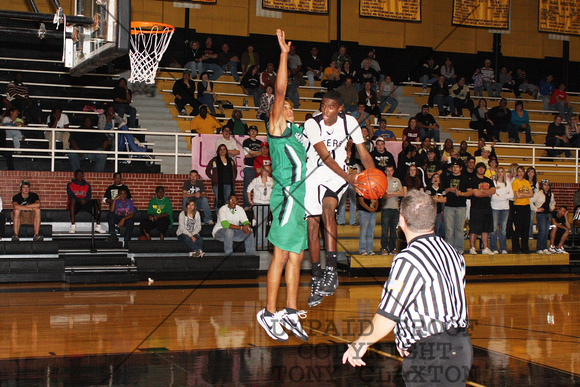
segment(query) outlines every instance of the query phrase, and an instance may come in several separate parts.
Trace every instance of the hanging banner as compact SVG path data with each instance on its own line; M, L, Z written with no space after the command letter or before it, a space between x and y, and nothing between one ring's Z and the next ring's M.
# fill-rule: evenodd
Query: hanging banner
M557 2L548 0L539 0L539 21L538 30L541 32L545 32L572 35L580 35L580 2L572 0L562 0Z
M456 25L497 29L509 29L510 0L454 0L453 7L452 24Z
M262 7L266 9L270 9L309 13L324 14L328 14L328 0L262 0Z
M421 22L421 0L360 0L360 16L367 17L375 17L402 21Z

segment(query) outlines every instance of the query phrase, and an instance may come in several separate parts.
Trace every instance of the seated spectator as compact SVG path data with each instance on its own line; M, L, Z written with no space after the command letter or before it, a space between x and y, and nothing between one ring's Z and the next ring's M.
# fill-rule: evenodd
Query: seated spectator
M158 230L160 234L160 240L164 240L166 234L168 229L173 223L173 211L170 199L165 196L164 186L158 186L155 191L157 195L149 201L147 216L140 224L140 234L145 237L146 240L151 240L150 232L154 229Z
M449 93L449 87L444 76L440 75L437 81L432 84L428 100L428 104L431 108L435 104L437 104L438 110L440 116L446 116L452 113L455 117L455 109L454 105L453 100Z
M273 105L275 96L274 95L274 89L273 85L269 85L265 88L265 92L261 96L260 103L256 114L256 118L260 119L267 122L269 118L271 106Z
M537 87L529 82L529 80L527 79L525 71L521 69L517 69L517 76L515 80L515 85L517 88L518 93L516 96L517 98L521 98L521 93L525 93L533 97L534 99L537 98L538 92L539 92ZM516 90L513 91L516 92Z
M387 123L386 119L382 118L379 121L379 127L375 132L374 130L373 139L375 139L379 137L383 138L384 141L395 141L397 140L395 135L392 131L387 129Z
M226 145L222 144L218 146L216 153L216 157L212 158L208 163L205 171L207 176L211 179L213 192L215 197L214 206L216 213L226 203L226 199L234 189L235 180L237 175L237 169L234 162L231 157L228 156L228 150Z
M112 202L110 206L110 211L107 215L110 237L106 239L110 242L114 242L118 240L116 233L115 227L118 223L119 228L126 227L124 239L125 244L131 239L134 227L134 218L135 208L132 200L128 198L128 193L125 188L121 188L118 193L117 197Z
M40 235L41 215L41 203L39 197L36 193L30 191L30 184L27 180L23 180L20 185L20 192L14 196L13 195L12 202L13 210L11 214L13 222L13 227L14 233L12 237L12 241L20 241L19 232L21 224L32 224L34 231L33 241L42 241L44 236ZM2 236L4 236L5 217L1 220L2 230Z
M451 89L451 95L453 99L453 105L455 108L455 114L459 117L463 117L463 109L466 108L470 111L474 108L474 104L470 97L470 91L468 86L465 82L465 77L460 77L456 84L453 85Z
M479 138L478 141L478 149L474 152L473 157L477 157L482 155L482 151L485 146L488 145L491 147L491 154L488 156L491 158L497 158L497 156L495 150L494 151L495 142L491 142L490 144L486 144L485 140L483 138Z
M270 209L269 207L274 181L271 176L271 166L264 166L261 170L259 175L251 182L247 188L247 193L250 204L252 207L255 223L254 224L256 230L257 248L261 249L268 244L267 239L267 230L270 213Z
M299 87L304 80L300 78L298 74L293 74L289 71L288 73L287 86L285 98L291 101L295 109L299 108L301 104L300 102Z
M129 127L134 128L136 127L136 109L130 105L132 101L132 91L128 88L126 78L120 78L118 84L114 89L113 94L113 104L115 112L122 118L123 118L125 114L129 114Z
M551 100L552 94L555 89L553 82L553 77L550 73L546 78L541 80L539 83L539 94L538 98L543 101L544 109L542 110L549 110L549 104Z
M75 217L78 212L85 211L92 215L96 221L95 231L99 233L107 233L101 226L100 223L101 207L99 201L96 199L92 199L92 194L91 185L84 180L84 172L79 169L74 171L74 179L67 184L68 205L70 210L71 225L69 229L69 234L74 234L76 231L76 226Z
M384 139L382 137L378 137L375 142L375 148L370 153L373 160L376 168L380 170L386 174L386 168L389 166L395 167L395 161L394 157L390 152L386 150Z
M531 132L531 128L529 124L529 116L528 111L524 110L522 101L516 101L515 106L515 110L511 111L510 126L510 131L509 135L510 139L510 143L512 142L519 143L519 132L525 132L526 139L526 143L530 144L534 143L532 139Z
M188 256L198 258L202 257L206 254L202 251L203 246L203 240L199 234L201 231L201 221L199 213L196 209L196 202L194 197L189 197L186 202L183 210L179 215L179 224L176 232L178 239L186 243L191 250Z
M472 155L467 151L468 147L468 145L466 141L464 139L460 144L459 153L460 159L465 163L469 157L472 157Z
M440 73L440 68L435 62L433 58L428 58L426 62L422 65L421 70L422 73L420 77L420 81L422 84L424 94L427 90L427 85L431 85L436 82Z
M369 113L365 111L365 106L364 102L360 101L357 104L357 110L351 114L357 121L360 127L364 127L371 128L370 115Z
M264 91L266 90L267 86L271 86L273 90L276 82L277 73L274 71L274 67L273 63L268 63L265 70L260 74L260 86L263 92Z
M231 132L230 128L226 126L222 130L222 137L216 140L215 145L217 151L220 145L225 145L228 151L228 157L234 158L240 154L240 150L238 148L238 143L235 139L231 137Z
M500 70L500 72L498 78L498 82L501 86L502 88L506 88L512 90L517 98L518 98L519 92L516 86L515 87L515 82L512 76L512 71L508 71L507 67L503 66Z
M555 209L556 205L555 199L551 189L550 181L546 179L541 181L541 189L537 190L534 195L530 200L530 210L536 213L536 221L538 229L538 237L536 251L539 254L552 254L548 249L547 243L551 226L551 219L552 213Z
M444 163L448 163L451 156L451 154L454 149L454 145L453 140L449 139L446 139L443 145L443 149L441 150L440 161Z
M580 147L580 127L578 123L578 116L572 116L568 121L566 128L566 136L571 147L578 148Z
M212 232L213 237L224 243L224 252L227 257L233 253L233 241L243 241L245 246L245 255L255 255L255 242L253 232L245 212L242 207L237 205L237 196L233 194L228 197L228 202L219 209L217 221Z
M74 131L70 137L70 147L72 150L101 151L107 151L110 146L110 140L104 133L90 132L78 132ZM68 155L70 165L72 170L75 171L80 169L80 162L84 159L89 160L95 164L94 172L104 172L106 162L107 158L107 154L99 153L76 153L70 152ZM80 129L94 129L91 117L86 116Z
M492 148L490 145L486 145L481 149L481 153L480 155L475 157L475 160L476 164L483 163L487 169L489 165L490 156L491 154Z
M398 105L398 102L396 98L395 89L394 83L388 74L383 81L380 86L380 106L379 111L382 113L387 105L390 105L386 113L389 114L393 113Z
M24 127L24 123L22 119L18 117L19 115L19 110L13 106L9 111L9 115L5 116L2 121L2 126L13 127ZM5 136L12 139L14 149L21 149L21 143L19 143L25 139L22 133L19 129L5 129Z
M234 109L232 112L232 118L228 121L224 127L229 128L233 135L237 135L242 136L247 135L248 131L248 125L242 120L243 116L242 111L238 109Z
M189 68L183 72L182 79L175 81L172 92L175 97L175 106L180 115L184 116L188 114L184 106L189 105L193 108L190 116L195 116L199 114L199 108L201 104L195 97L195 93L196 87L194 82L190 78Z
M356 84L357 90L361 91L365 89L366 82L371 82L371 90L376 90L379 84L380 76L376 70L370 66L370 60L367 58L362 61L361 70L357 71L357 75Z
M222 126L215 118L215 117L208 113L208 108L206 105L202 105L199 109L199 115L193 118L190 123L190 130L192 133L205 134L215 134ZM191 147L191 137L186 137L186 141Z
M303 70L302 61L300 57L296 52L296 47L292 45L288 54L288 59L287 63L290 77L297 77L300 81L300 85L304 85L305 83L303 80Z
M355 112L357 108L359 98L357 93L356 88L353 83L353 78L350 76L346 76L344 83L337 88L336 91L340 92L343 105L344 105L344 111L351 114Z
M207 72L211 71L212 73L211 77L208 76L209 80L214 81L218 79L223 73L223 69L218 64L218 53L214 51L213 46L213 41L211 37L207 37L205 41L205 46L203 49L203 54L201 60L203 67L203 72ZM198 97L199 100L199 94Z
M252 96L254 105L255 107L259 107L260 103L260 99L263 91L260 87L260 75L258 71L258 67L254 65L249 67L248 71L244 75L240 84L241 87L244 94Z
M376 53L374 49L370 49L367 54L366 58L361 61L360 67L363 68L365 64L364 65L365 61L369 61L369 67L375 70L378 75L380 76L376 84L377 85L383 82L384 80L384 76L385 75L381 74L381 69L380 65L376 59Z
M197 83L197 97L199 101L207 106L213 116L216 116L216 111L214 106L216 95L214 91L214 87L213 82L209 81L209 76L207 72L205 72L200 75L201 81Z
M551 147L568 147L570 146L568 138L566 136L566 129L562 121L562 116L556 115L554 119L554 122L549 125L548 130L546 137L546 146ZM567 157L571 156L570 150L551 149L547 151L548 156L553 157L558 157L563 151Z
M305 58L304 63L304 67L306 70L306 75L308 79L309 85L310 87L314 87L314 81L322 79L323 71L323 67L318 54L318 48L315 46L313 46L310 51L310 54Z
M371 81L364 81L364 89L359 92L359 104L363 103L365 108L365 112L375 117L375 124L381 116L381 111L377 105L378 101L377 94L373 89Z
M376 223L376 212L379 207L379 200L374 200L366 199L358 194L357 195L358 204L357 202L360 226L359 239L359 254L364 255L376 255L373 250L374 234Z
M240 62L239 58L234 54L229 51L229 46L227 43L223 43L222 46L221 51L218 55L217 59L219 64L224 72L230 72L235 82L239 82L238 66Z
M340 49L332 55L331 60L336 62L336 66L337 68L341 68L346 61L348 61L352 63L352 60L350 56L347 52L347 50L346 46L342 45L338 48Z
M241 58L242 72L245 74L251 66L256 66L259 71L260 63L259 54L254 51L254 47L251 43L247 48L247 50L243 52Z
M122 181L122 177L121 173L117 172L113 174L114 183L108 186L103 197L102 202L107 204L110 206L117 197L121 189L125 189L127 199L132 199L132 197L129 189Z
M489 118L487 106L487 102L483 99L480 99L478 105L472 110L471 115L471 120L469 124L470 128L478 131L478 138L484 138L487 131L487 136L492 142L494 138L493 121Z
M483 77L482 82L483 89L487 91L489 97L501 97L502 85L498 82L496 82L495 75L493 68L491 68L491 61L487 58L484 63L484 67L481 68L481 73Z
M340 68L335 61L331 61L329 66L324 69L323 76L321 83L321 87L326 87L329 91L337 88L341 84L340 77Z
M100 130L114 130L115 126L119 127L125 124L125 121L115 113L115 109L113 105L108 105L103 113L99 115L97 127ZM115 136L111 133L106 135L111 139Z
M550 235L551 245L548 252L555 253L565 253L563 246L566 241L571 229L570 223L567 218L568 211L566 206L560 206L558 211L552 211L552 222L553 228Z
M433 139L437 142L441 141L440 140L440 135L439 126L436 121L434 117L429 113L429 105L423 104L420 113L417 113L415 117L418 129L420 133L420 139L427 137Z
M498 106L491 108L488 112L488 118L492 121L493 125L492 129L493 137L495 141L500 141L500 132L508 132L510 128L510 123L512 114L511 110L507 108L507 100L504 98L502 98Z
M254 160L254 168L256 172L256 176L260 176L262 171L263 167L267 166L267 167L271 168L272 164L271 158L269 152L269 145L267 141L263 141L260 146L260 154Z
M456 83L457 81L457 76L455 73L454 67L452 61L448 58L447 58L443 66L441 66L440 74L444 76L447 83L447 84L452 85Z
M343 83L345 82L346 78L350 76L353 80L353 86L355 82L355 81L358 77L358 73L354 66L352 66L350 61L346 60L340 68L340 82ZM360 90L357 90L357 94L358 92ZM356 85L355 88L356 90Z
M6 86L6 97L2 100L7 110L9 110L14 107L20 112L21 118L25 118L30 123L34 123L41 124L42 111L36 101L32 100L29 95L27 86L23 84L22 78L22 74L19 72L15 74L15 78Z
M474 96L477 96L482 97L483 95L483 75L480 68L477 68L474 73L472 77L474 89Z
M192 79L197 79L197 76L203 72L203 65L201 61L202 55L203 57L203 52L200 48L200 43L197 41L192 41L189 43L189 47L186 51L186 63L184 67L190 70Z
M199 178L199 173L195 170L191 170L189 174L189 180L185 181L182 188L183 197L182 202L182 208L185 212L188 202L192 199L195 203L195 208L203 211L204 215L204 223L211 225L213 225L212 214L206 194L206 190L203 182Z
M566 86L563 82L559 87L559 88L554 90L551 97L549 104L549 110L554 111L558 111L563 120L568 120L573 114L573 109L569 102L567 98L567 94L565 91Z
M62 128L69 129L69 120L67 115L62 112L62 107L54 107L51 112L47 120L47 124L49 128ZM66 131L57 131L56 134L56 140L61 141L64 150L70 149L69 144L70 132ZM52 140L52 131L45 131L44 134L45 139L49 140L49 149L51 148Z
M402 140L404 141L406 140L410 142L419 142L421 138L421 132L419 128L418 127L417 118L413 117L411 117L408 122L408 126L403 131L402 136Z

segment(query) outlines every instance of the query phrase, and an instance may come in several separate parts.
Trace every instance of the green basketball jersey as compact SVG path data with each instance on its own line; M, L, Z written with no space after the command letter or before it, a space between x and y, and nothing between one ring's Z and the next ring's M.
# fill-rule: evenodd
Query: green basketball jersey
M303 128L298 126L288 121L284 133L280 136L271 136L268 132L268 139L273 170L272 174L275 184L286 187L301 181L305 178L306 168L306 152L302 142L303 140Z

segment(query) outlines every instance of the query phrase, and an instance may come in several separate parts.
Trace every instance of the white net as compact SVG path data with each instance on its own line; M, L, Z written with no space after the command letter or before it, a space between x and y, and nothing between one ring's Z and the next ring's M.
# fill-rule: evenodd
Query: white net
M155 76L161 59L168 46L173 34L174 29L163 25L153 25L145 27L132 27L131 42L131 49L129 53L131 72L131 76L128 81L132 83L143 82L152 85L155 81Z

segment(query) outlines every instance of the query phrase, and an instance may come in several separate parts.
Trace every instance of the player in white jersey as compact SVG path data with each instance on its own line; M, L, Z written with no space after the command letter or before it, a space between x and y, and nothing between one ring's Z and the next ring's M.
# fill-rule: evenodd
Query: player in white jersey
M311 307L319 304L324 296L332 296L338 285L338 277L336 272L337 260L337 228L335 213L341 198L350 183L356 190L357 184L355 175L351 175L346 172L347 146L348 139L352 139L365 169L374 168L374 163L364 144L364 140L358 122L351 116L345 115L340 93L331 90L323 96L321 106L321 114L306 121L304 135L308 139L307 150L306 190L305 205L308 229L308 239L309 251L312 262L312 286L311 293L308 303ZM320 248L319 230L321 221L325 224L326 268L323 276L320 264Z

